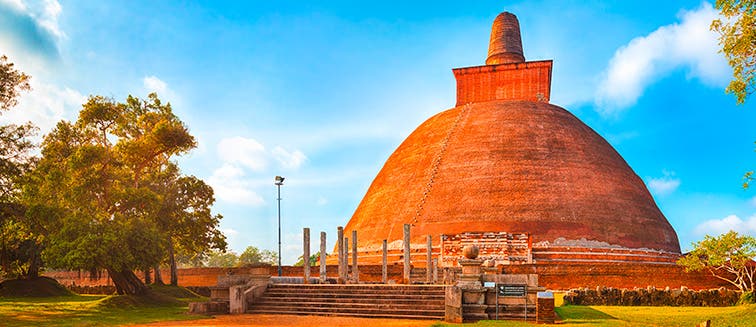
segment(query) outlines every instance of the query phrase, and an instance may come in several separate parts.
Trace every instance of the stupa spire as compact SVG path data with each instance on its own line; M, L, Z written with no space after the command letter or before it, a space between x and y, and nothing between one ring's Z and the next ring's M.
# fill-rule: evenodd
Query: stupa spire
M493 23L490 38L488 54L486 61L486 65L495 65L507 63L517 63L524 62L525 58L523 52L519 23L517 18L514 14L507 12L503 12L496 17Z

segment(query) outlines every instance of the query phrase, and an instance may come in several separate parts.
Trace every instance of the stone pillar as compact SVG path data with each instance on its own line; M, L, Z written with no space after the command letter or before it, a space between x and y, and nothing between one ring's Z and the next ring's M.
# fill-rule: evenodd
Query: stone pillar
M430 284L432 280L432 237L431 235L427 235L427 245L426 266L426 284Z
M438 282L438 258L434 258L432 262L433 264L433 277L432 282L435 284L439 283Z
M384 239L382 243L382 283L385 284L387 283L387 240Z
M338 240L337 238L338 250L338 283L344 283L345 279L344 278L345 265L344 264L344 234L343 227L339 226L337 230L337 234Z
M357 259L358 252L357 249L357 231L353 229L352 234L352 279L355 283L359 283L359 275Z
M410 248L410 224L404 224L403 229L404 238L403 239L403 244L404 252L403 250L404 259L403 280L404 284L410 284L410 255L411 257Z
M247 302L245 292L248 286L244 285L237 285L229 287L229 310L231 314L241 314L246 313L247 307Z
M344 279L347 283L348 282L350 281L349 274L349 239L348 237L344 237Z
M326 263L326 232L321 232L320 235L320 275L320 279L321 283L325 283L327 278Z
M446 286L445 289L445 321L451 323L456 323L458 324L463 322L462 297L462 291L460 287L456 286Z
M304 284L309 284L310 274L310 228L303 228L303 260L304 280Z

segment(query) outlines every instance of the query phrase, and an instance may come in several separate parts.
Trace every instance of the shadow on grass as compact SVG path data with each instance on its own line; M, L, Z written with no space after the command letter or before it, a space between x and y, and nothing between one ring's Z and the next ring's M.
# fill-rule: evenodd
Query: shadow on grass
M555 310L560 318L566 322L577 324L584 323L594 323L603 320L617 320L618 318L588 306L581 306L567 305L569 306L556 307Z

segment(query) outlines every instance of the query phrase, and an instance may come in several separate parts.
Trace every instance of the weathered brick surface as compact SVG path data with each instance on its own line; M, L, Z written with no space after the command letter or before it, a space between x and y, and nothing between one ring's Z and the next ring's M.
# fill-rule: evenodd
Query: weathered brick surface
M453 69L453 72L457 81L457 106L472 103L499 100L519 100L549 102L550 96L550 88L552 61L539 61L470 67Z
M727 283L703 272L691 273L685 272L683 268L675 265L663 264L617 263L606 263L584 264L573 263L518 265L507 266L503 268L504 273L516 274L533 273L539 275L539 285L552 290L567 290L575 288L590 288L603 287L626 288L644 287L651 286L662 289L667 287L676 288L685 287L696 290L724 287L732 287Z
M548 263L504 266L503 274L538 274L539 285L552 290L568 290L578 288L587 288L594 289L598 287L629 288L653 286L658 289L686 287L693 290L710 289L732 286L703 272L695 273L687 273L680 266L664 264L614 263L581 264L577 263ZM192 268L178 270L179 284L183 286L215 286L219 276L249 273L249 268ZM44 275L55 278L64 285L92 286L105 285L113 285L105 273L98 279L91 280L83 273L80 278L78 272L49 272ZM381 265L360 265L360 282L377 283L381 281ZM403 269L401 265L388 265L388 279L398 283L402 280ZM284 266L283 271L285 276L302 277L302 267ZM337 265L328 265L328 278L337 278ZM277 267L271 266L269 271L273 276L277 275ZM439 278L443 277L445 269L439 272Z
M489 44L488 55L486 61L486 65L495 65L504 63L521 62L525 61L523 53L519 22L515 15L508 12L503 12L497 16L493 24Z
M379 250L383 239L393 242L402 239L401 226L408 222L413 223L411 241L422 248L426 235L456 234L472 231L499 231L531 234L534 243L559 239L596 241L632 249L647 248L679 253L679 244L676 233L658 208L643 182L606 140L566 110L546 103L527 101L489 101L453 108L430 118L411 134L390 157L376 177L346 227L344 232L359 231L359 248Z

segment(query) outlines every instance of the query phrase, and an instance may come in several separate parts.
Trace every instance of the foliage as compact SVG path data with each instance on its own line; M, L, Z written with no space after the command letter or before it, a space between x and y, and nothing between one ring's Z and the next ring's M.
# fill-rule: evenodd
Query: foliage
M736 95L738 105L744 103L748 96L756 90L756 77L754 69L756 65L756 21L756 0L716 0L716 7L720 12L723 18L714 20L711 25L711 29L720 35L719 41L722 47L721 51L726 57L733 70L733 79L727 87L726 92Z
M278 255L276 252L269 250L260 250L256 247L252 246L248 246L239 256L237 266L244 266L264 264L276 265L278 260Z
M204 265L208 267L233 267L237 265L238 260L238 256L234 252L230 251L219 251L215 250L217 251L212 251L207 254L207 257L204 262Z
M19 203L19 196L21 178L33 165L35 161L32 152L34 145L31 139L36 133L37 129L30 123L20 125L10 124L0 126L0 266L5 277L14 277L33 278L37 276L41 262L39 253L41 249L39 236L23 221L24 209ZM14 64L9 62L6 56L0 56L0 111L8 110L17 104L17 99L21 91L30 89L28 82L29 76L15 69Z
M155 221L165 237L165 247L168 251L168 257L171 270L171 285L177 285L177 263L175 257L177 251L185 256L197 255L213 249L220 250L225 250L227 245L225 237L217 227L222 216L212 214L211 207L215 200L213 196L213 189L203 181L193 176L181 176L176 165L168 164L165 169L150 178L150 188L155 192L162 195L160 208Z
M43 253L45 262L53 268L92 270L103 268L107 270L120 294L141 294L147 290L133 272L136 268L157 265L165 255L165 233L158 217L165 204L166 194L152 187L157 177L169 170L177 170L171 159L192 149L196 144L185 125L173 114L170 104L163 104L154 93L145 100L129 96L123 104L101 96L91 96L83 106L75 123L61 121L44 139L42 146L42 157L34 171L28 175L23 194L27 208L26 217L45 236L46 246Z
M716 237L706 235L703 241L693 243L694 249L689 253L678 260L678 264L684 267L686 271L708 271L714 276L735 285L741 292L750 292L754 291L756 267L753 260L756 255L756 238L746 235L739 235L734 230Z
M742 293L740 298L738 302L738 304L749 304L756 303L756 292L752 291L748 292L746 292Z
M317 266L320 255L320 254L319 250L317 253L310 256L309 261L310 266ZM296 266L304 266L304 262L303 255L301 255L298 259L298 261L293 265Z
M30 90L29 80L29 76L15 69L13 63L9 62L7 56L3 55L0 58L0 110L4 111L8 110L16 105L20 91Z

